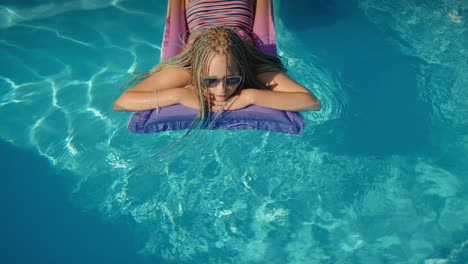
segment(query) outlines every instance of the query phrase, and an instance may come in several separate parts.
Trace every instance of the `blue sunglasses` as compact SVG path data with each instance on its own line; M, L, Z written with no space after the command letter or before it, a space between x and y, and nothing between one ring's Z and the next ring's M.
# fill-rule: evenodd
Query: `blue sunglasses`
M217 86L221 82L225 82L223 83L227 86L236 86L240 84L242 80L242 76L228 76L230 77L226 77L219 79L220 78L211 77L207 77L201 78L201 81L204 86L209 88L213 88Z

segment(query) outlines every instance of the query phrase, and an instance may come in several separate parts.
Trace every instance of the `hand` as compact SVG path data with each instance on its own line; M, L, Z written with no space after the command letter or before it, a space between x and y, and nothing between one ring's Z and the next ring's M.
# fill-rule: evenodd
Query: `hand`
M224 104L223 110L234 110L241 109L253 104L252 94L253 90L254 89L242 89L236 94L235 94L225 101L216 101L214 97L211 94L211 100L212 104L210 108L211 112L217 112Z

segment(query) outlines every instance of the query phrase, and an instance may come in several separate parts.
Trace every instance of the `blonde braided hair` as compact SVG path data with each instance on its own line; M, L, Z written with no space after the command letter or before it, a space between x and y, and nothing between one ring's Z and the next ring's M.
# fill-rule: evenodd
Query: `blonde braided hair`
M194 86L200 105L200 111L198 116L192 125L192 128L198 126L200 122L205 120L209 111L210 99L204 97L204 90L206 89L201 82L201 77L206 76L208 73L210 63L212 59L217 53L226 56L231 56L233 63L237 64L243 79L236 92L244 88L268 89L256 79L256 74L264 72L282 72L286 71L281 61L278 57L268 55L259 50L249 42L240 38L232 29L225 27L205 27L193 31L185 48L177 55L167 59L157 65L149 72L141 77L147 77L165 68L176 67L184 69L191 74L192 78L187 87Z

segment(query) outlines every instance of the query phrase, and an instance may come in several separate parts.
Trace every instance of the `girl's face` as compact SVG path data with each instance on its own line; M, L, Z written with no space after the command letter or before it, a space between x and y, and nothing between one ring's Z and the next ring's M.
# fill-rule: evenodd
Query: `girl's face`
M233 56L227 56L220 54L216 54L210 62L209 67L208 76L203 76L204 84L209 94L213 96L216 101L224 102L232 96L236 91L242 79L239 68L236 63L233 62L231 58Z

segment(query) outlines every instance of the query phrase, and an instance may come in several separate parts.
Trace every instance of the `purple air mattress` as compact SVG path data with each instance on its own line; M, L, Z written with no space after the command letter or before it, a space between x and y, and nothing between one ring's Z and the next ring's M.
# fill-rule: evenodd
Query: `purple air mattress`
M276 110L253 105L242 109L229 111L223 111L217 118L213 118L217 113L210 113L209 122L205 122L203 129L234 130L262 130L293 134L300 134L305 124L303 117L297 112ZM155 133L167 131L189 129L199 111L182 105L173 105L157 109L142 111L138 112L132 115L127 128L129 131L137 133ZM188 30L186 26L184 9L182 5L182 1L168 1L168 9L162 46L161 59L163 60L173 56L179 53L183 45L183 41L186 40ZM256 47L268 54L276 56L276 40L273 21L271 1L262 1L257 4L253 32L254 43Z

